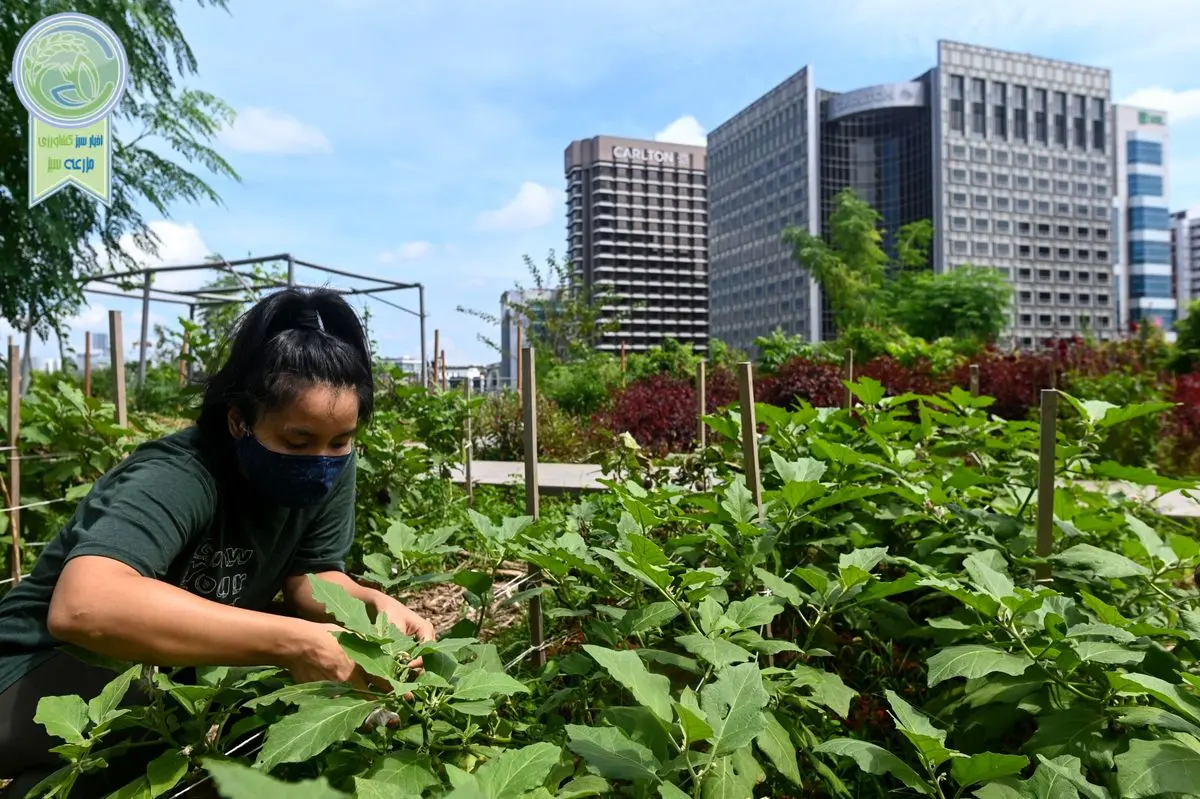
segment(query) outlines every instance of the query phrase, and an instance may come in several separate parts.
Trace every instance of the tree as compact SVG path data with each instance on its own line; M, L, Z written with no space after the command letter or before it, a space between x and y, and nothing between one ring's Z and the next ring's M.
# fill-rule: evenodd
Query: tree
M1200 300L1193 300L1185 310L1183 316L1174 323L1174 329L1177 335L1175 346L1175 354L1171 362L1171 369L1180 374L1191 372L1200 362Z
M946 337L962 340L971 340L986 344L994 343L1008 324L1012 290L1008 282L992 268L964 265L940 274L925 272L900 281L896 291L894 319L908 334L932 341Z
M526 254L523 259L533 284L529 289L517 282L506 304L511 315L526 321L525 340L539 351L553 356L560 361L574 360L590 353L603 335L618 330L619 319L603 306L615 306L615 297L608 291L589 287L568 260L559 261L551 249L541 268ZM456 309L496 327L502 324L501 317L482 310L468 309L460 305ZM502 355L509 354L491 337L479 333L478 340Z
M237 179L237 173L209 144L222 127L233 120L232 110L211 94L176 84L197 74L197 62L177 23L172 0L30 0L6 5L0 20L0 52L10 59L23 33L44 16L70 10L93 16L110 26L126 48L130 72L128 90L113 117L112 203L108 209L74 190L62 191L31 209L28 205L28 113L10 88L0 92L0 314L18 329L32 325L41 338L64 333L60 321L77 310L83 299L80 280L101 270L102 260L117 271L139 267L133 254L120 247L120 238L130 236L135 246L153 257L158 251L158 241L138 209L148 203L158 214L169 218L169 209L175 202L221 202L215 191L190 168L197 166L214 175ZM196 0L202 5L226 6L226 0ZM162 155L173 150L179 163Z
M932 233L930 222L924 220L906 225L896 231L892 244L896 253L894 261L884 249L886 232L880 228L882 217L849 187L836 196L830 220L828 241L803 228L790 226L783 231L783 241L792 247L795 259L820 285L829 301L837 326L841 329L865 325L884 325L890 313L890 283L906 271L926 266Z
M758 364L760 369L768 373L772 373L785 363L799 356L813 356L815 346L801 335L788 335L781 328L777 328L768 336L761 336L755 339L753 343L758 355Z

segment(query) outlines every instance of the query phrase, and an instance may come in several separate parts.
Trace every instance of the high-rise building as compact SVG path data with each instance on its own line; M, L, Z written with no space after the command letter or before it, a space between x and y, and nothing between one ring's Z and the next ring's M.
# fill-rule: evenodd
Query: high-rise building
M522 291L513 290L504 292L501 297L500 328L500 355L499 380L501 385L514 388L517 384L518 364L518 348L529 345L529 332L537 333L536 327L542 320L536 317L536 309L555 302L558 292L554 289L527 289ZM530 318L518 310L521 308L532 308L535 312L535 318ZM518 327L522 327L523 333L518 335Z
M591 291L611 297L604 320L618 322L618 330L602 336L597 349L616 353L624 345L630 353L644 351L671 338L706 352L708 335L708 221L705 147L600 136L572 142L565 150L568 252L575 272Z
M1171 229L1169 203L1167 118L1165 112L1117 105L1113 107L1115 178L1114 226L1116 263L1114 268L1121 328L1128 331L1135 324L1151 323L1171 331L1177 312L1170 243Z
M1171 215L1171 258L1173 266L1173 280L1175 285L1178 314L1180 318L1185 315L1191 303L1200 299L1200 207L1176 212Z
M826 234L833 196L851 186L880 212L889 231L919 219L931 219L935 234L930 266L940 272L966 264L993 267L1015 286L1010 332L1015 343L1028 347L1043 339L1092 329L1103 339L1117 334L1112 267L1113 170L1109 72L1103 69L951 42L939 42L936 67L914 79L842 93L816 89L811 66L802 69L709 134L711 335L743 349L777 326L816 339L832 335L819 292L779 239L789 223Z

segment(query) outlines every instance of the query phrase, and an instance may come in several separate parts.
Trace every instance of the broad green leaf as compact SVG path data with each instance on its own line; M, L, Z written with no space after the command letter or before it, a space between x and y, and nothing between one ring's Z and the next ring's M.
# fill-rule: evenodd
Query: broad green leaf
M717 758L711 762L702 782L701 791L701 799L747 799L751 797L758 782L765 777L761 767L755 759L752 750L747 747L725 756Z
M160 755L148 764L146 776L149 787L149 792L151 799L155 799L176 786L186 775L189 769L190 763L189 757L179 750L170 750Z
M1025 785L1035 797L1069 797L1075 799L1081 795L1086 799L1109 799L1108 791L1087 781L1082 769L1082 760L1072 755L1061 755L1052 759L1039 755L1039 764L1033 776Z
M780 723L774 714L765 711L766 727L755 739L757 745L781 774L799 788L802 784L795 747L788 732Z
M736 629L743 629L762 626L769 623L782 612L784 606L780 601L771 596L751 595L748 599L731 602L723 614L735 625Z
M520 681L503 672L473 670L464 674L454 687L453 698L458 701L468 701L490 699L496 696L509 696L520 693L529 693L529 689Z
M681 695L681 701L674 703L676 714L686 742L690 745L699 741L707 741L713 736L713 730L699 706L697 698L690 687L685 687Z
M885 691L885 696L889 704L898 729L918 751L924 761L935 769L957 754L954 750L947 748L945 744L946 732L933 726L928 717L918 711L890 689Z
M859 694L846 685L838 674L803 665L798 665L793 668L793 688L807 687L812 689L811 701L828 708L843 718L848 715L850 702Z
M407 750L399 750L389 754L377 761L366 774L369 779L392 786L399 793L420 796L428 788L442 783L433 770L429 757Z
M848 390L866 407L876 407L882 402L886 395L886 389L879 381L869 377L862 377L855 381L848 383Z
M373 641L367 640L353 633L346 632L337 634L338 641L350 659L363 668L367 673L390 681L396 674L396 662L394 658L384 651L383 646Z
M656 780L661 764L647 747L632 741L623 731L609 727L589 727L578 725L566 725L566 731L569 739L568 748L583 759L604 778L637 781Z
M673 718L670 680L665 676L651 673L634 650L613 650L591 645L586 645L582 648L607 671L611 677L627 688L638 702L646 707L666 723L670 724Z
M645 536L635 534L628 537L629 551L625 555L632 565L650 578L658 588L665 588L670 584L672 579L669 571L671 564L670 560L656 542Z
M752 524L758 517L758 511L751 494L745 483L744 475L739 474L729 481L723 494L723 498L720 504L730 515L734 521L743 524Z
M994 599L998 602L1002 602L1005 598L1015 596L1014 584L1007 574L997 569L993 559L980 553L976 553L968 556L964 561L964 566L973 586Z
M808 457L803 457L793 461L788 461L773 449L770 454L774 466L781 479L785 483L801 483L818 482L823 477L827 470L827 466L824 462Z
M332 699L310 697L299 701L299 711L284 717L269 728L264 746L256 765L267 771L281 763L304 762L316 756L332 745L347 740L363 724L370 713L380 706L378 702L360 700L347 697Z
M67 695L63 696L44 696L39 700L33 721L42 725L51 736L62 739L68 743L81 744L85 741L84 732L89 720L88 707L78 695Z
M480 787L489 799L513 799L542 785L561 756L562 750L556 745L544 742L504 751L479 767L475 774Z
M867 582L870 578L870 574L883 560L887 555L887 547L873 547L852 550L839 556L839 576L844 585L851 587Z
M1153 486L1168 491L1197 488L1194 480L1179 479L1167 477L1150 468L1120 465L1114 461L1104 461L1093 465L1093 474L1103 479L1128 482L1136 485L1147 486Z
M762 583L771 593L795 607L801 606L802 596L799 589L781 577L756 566L754 573Z
M1029 762L1028 758L1024 756L988 752L972 756L953 759L951 763L951 774L961 787L967 787L1019 774L1025 769Z
M1053 560L1068 567L1089 572L1097 577L1105 579L1126 579L1132 577L1146 576L1150 573L1148 569L1124 556L1089 544L1076 544L1058 555L1052 556Z
M555 795L555 799L583 799L594 796L604 796L610 794L612 790L609 785L603 778L592 775L584 775L573 779L561 786Z
M118 709L130 686L141 674L143 667L139 664L129 668L107 684L98 695L92 698L88 703L88 716L93 724L99 725Z
M694 655L719 668L728 665L752 660L754 656L743 648L723 639L716 639L694 633L677 637L677 642Z
M1134 672L1118 674L1110 672L1108 676L1111 684L1119 691L1132 694L1149 694L1183 715L1194 723L1200 724L1200 700L1183 690L1182 686L1170 683L1152 675Z
M1130 741L1128 751L1116 756L1117 781L1122 799L1140 799L1168 794L1194 795L1200 783L1200 752L1177 742L1166 740L1147 741L1135 739Z
M364 603L353 597L341 586L323 579L311 573L308 577L314 601L323 606L328 613L345 629L369 637L373 636L375 632Z
M947 680L962 677L973 679L996 673L1019 676L1034 663L1028 657L1021 655L1015 655L981 645L963 645L951 647L938 651L928 659L927 686L933 687Z
M421 794L416 794L405 791L392 784L379 780L354 777L354 799L420 799Z
M1154 529L1137 517L1127 513L1125 516L1126 522L1150 557L1169 566L1178 563L1179 559L1173 549L1165 543Z
M1128 649L1114 642L1102 641L1080 641L1073 644L1074 650L1082 661L1107 664L1125 665L1141 664L1147 652Z
M713 744L712 755L716 757L731 753L751 743L766 726L765 709L769 700L759 666L755 663L745 663L740 665L728 667L720 671L716 680L703 687L700 695L701 707L714 732L710 740Z
M872 743L854 739L840 738L823 742L812 750L817 753L850 758L865 772L878 776L889 774L911 789L923 795L933 795L933 790L913 769L892 753Z
M692 799L689 795L677 787L668 783L661 783L658 787L659 796L663 799Z
M1129 404L1123 407L1111 407L1098 422L1098 426L1102 428L1108 428L1142 416L1159 414L1174 408L1176 403L1165 401L1149 401Z
M1124 725L1134 727L1157 727L1173 731L1187 733L1200 738L1200 727L1175 714L1161 708L1150 706L1133 706L1116 710L1116 718Z
M346 795L334 790L324 779L310 780L299 782L284 782L273 778L259 770L249 767L238 762L213 759L205 759L203 763L224 799L282 799L286 797L297 799L346 799Z
M1097 736L1108 727L1109 719L1095 707L1081 703L1076 706L1042 715L1037 718L1038 729L1026 743L1025 751L1052 757L1088 750Z
M628 635L637 635L649 630L662 628L679 616L679 609L673 602L663 601L646 605L632 610L622 619L621 626L623 631Z
M1137 640L1135 636L1126 630L1111 624L1089 622L1072 626L1068 629L1066 634L1067 638L1100 637L1123 643L1127 643Z

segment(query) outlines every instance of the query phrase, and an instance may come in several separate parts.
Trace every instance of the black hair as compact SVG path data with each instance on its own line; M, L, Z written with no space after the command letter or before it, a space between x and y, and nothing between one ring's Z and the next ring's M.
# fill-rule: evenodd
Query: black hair
M229 453L228 412L235 407L247 426L252 426L262 414L291 403L308 387L317 384L352 389L357 393L359 423L369 420L374 408L372 359L365 328L354 310L339 293L326 289L304 290L289 288L262 298L239 319L225 347L227 355L222 367L207 379L197 423L202 441L217 452Z

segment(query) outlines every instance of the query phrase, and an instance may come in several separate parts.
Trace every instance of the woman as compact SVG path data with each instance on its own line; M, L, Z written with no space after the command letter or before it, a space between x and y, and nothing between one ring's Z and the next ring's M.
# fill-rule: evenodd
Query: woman
M288 290L263 298L240 319L225 365L208 380L197 425L142 445L98 481L62 531L46 548L30 576L0 601L0 779L63 765L50 748L59 744L33 718L42 696L76 693L88 700L115 676L110 670L85 664L59 648L64 643L117 660L163 666L276 666L286 669L295 681L362 681L365 677L339 646L323 607L312 598L307 574L336 583L418 640L433 639L432 625L386 594L356 584L343 570L355 533L354 435L373 410L372 364L364 328L351 307L335 292ZM293 616L266 612L279 593Z

